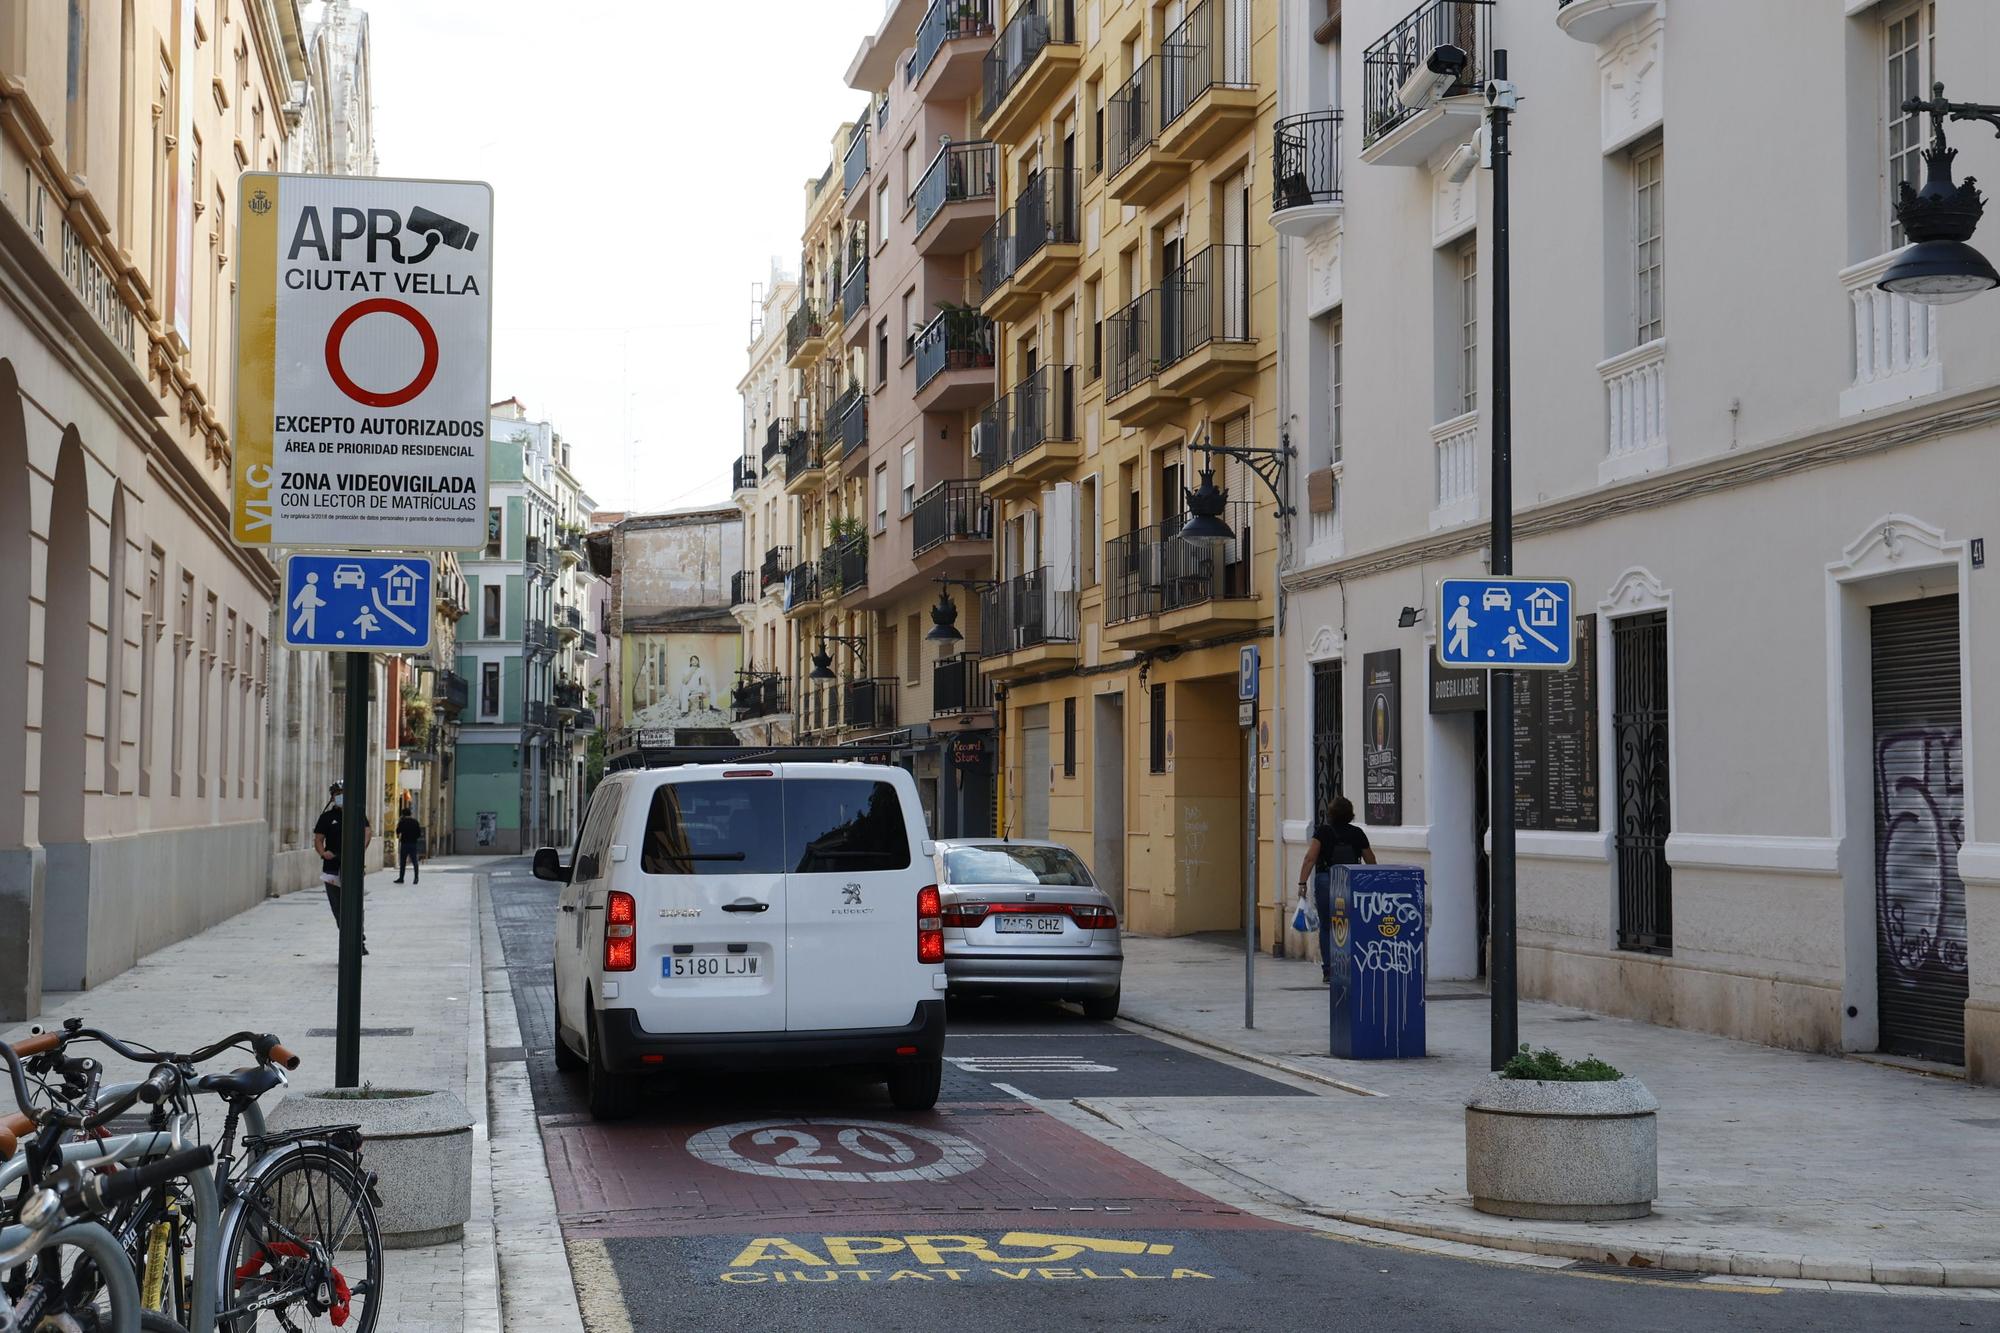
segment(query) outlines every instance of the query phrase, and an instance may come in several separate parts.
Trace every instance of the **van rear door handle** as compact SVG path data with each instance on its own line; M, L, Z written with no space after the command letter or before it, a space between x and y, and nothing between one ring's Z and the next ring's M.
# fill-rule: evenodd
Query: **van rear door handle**
M722 905L722 910L729 912L763 912L769 909L769 903L744 900Z
M572 913L576 910L574 904L563 904L560 909L566 913Z

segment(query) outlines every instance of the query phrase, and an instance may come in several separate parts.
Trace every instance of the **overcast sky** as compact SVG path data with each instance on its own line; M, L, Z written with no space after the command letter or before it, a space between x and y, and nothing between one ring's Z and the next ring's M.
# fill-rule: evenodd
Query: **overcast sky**
M545 0L362 0L370 14L376 139L382 175L486 180L495 188L493 398L517 397L573 443L576 469L601 508L664 509L728 500L730 462L741 453L740 404L733 388L745 369L752 284L766 281L772 257L796 269L806 183L826 169L836 126L860 114L866 99L842 82L851 57L885 12L883 0L577 0L551 7Z

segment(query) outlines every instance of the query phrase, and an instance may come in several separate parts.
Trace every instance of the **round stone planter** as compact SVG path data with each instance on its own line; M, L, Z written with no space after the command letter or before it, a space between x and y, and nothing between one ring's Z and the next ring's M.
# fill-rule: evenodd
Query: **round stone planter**
M1657 1194L1657 1099L1635 1077L1601 1082L1552 1082L1504 1079L1494 1074L1466 1104L1466 1179L1474 1205L1481 1212L1526 1219L1586 1221L1646 1217Z
M361 1154L364 1166L377 1174L382 1206L377 1213L384 1247L405 1249L458 1239L469 1216L472 1144L471 1119L464 1104L449 1092L372 1088L291 1091L268 1118L270 1130L277 1131L329 1124L359 1124L364 1138Z

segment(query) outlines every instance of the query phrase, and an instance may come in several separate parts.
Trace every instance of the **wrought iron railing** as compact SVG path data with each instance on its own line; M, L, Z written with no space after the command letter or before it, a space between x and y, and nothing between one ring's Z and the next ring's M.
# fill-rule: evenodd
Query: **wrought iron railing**
M1364 90L1364 149L1417 113L1402 104L1397 92L1408 78L1441 45L1451 45L1467 53L1468 64L1445 94L1451 96L1470 94L1481 88L1491 73L1493 0L1426 0L1364 51L1362 63Z
M1052 364L1041 367L1032 375L1017 383L1007 394L1006 435L1009 460L1018 459L1047 441L1076 439L1076 418L1075 403L1076 367Z
M869 542L865 535L853 534L840 540L834 548L838 572L837 591L843 594L852 592L865 586L867 581L867 561Z
M998 656L1025 648L1051 643L1074 643L1077 639L1077 596L1074 588L1058 589L1052 586L1051 570L1046 567L1015 576L981 592L981 654L985 657Z
M981 117L991 117L1050 44L1075 44L1075 0L1025 0L983 60Z
M548 556L539 537L530 536L525 539L524 550L524 563L530 567L545 568L549 565Z
M986 709L993 707L991 682L984 679L979 669L980 657L970 653L962 653L957 656L939 659L933 666L932 699L933 716L945 716Z
M979 267L982 302L989 298L1011 279L1017 267L1014 234L1014 215L1012 209L1001 212L980 242L979 253Z
M844 455L851 458L866 445L868 438L868 404L865 394L857 387L849 390L835 406Z
M745 605L755 601L760 592L758 573L753 570L744 570L733 573L731 579L731 606Z
M1272 190L1274 213L1315 204L1339 203L1343 195L1340 157L1342 113L1334 109L1300 114L1279 119L1274 126Z
M523 721L528 726L545 726L550 724L550 709L544 701L528 700L523 704Z
M787 325L787 358L794 356L809 342L824 337L824 322L821 313L809 303L802 302L798 310L794 312Z
M914 211L914 231L919 237L941 210L949 204L994 197L997 186L997 162L995 145L985 141L947 143L941 148L920 179L912 196Z
M896 725L896 704L899 681L895 678L869 678L845 682L844 690L845 725L851 728L888 728Z
M971 453L979 467L981 477L989 476L1005 467L1010 460L1007 451L1007 413L1009 398L1004 393L983 409L973 429Z
M920 555L946 542L954 540L990 540L992 535L992 512L990 499L981 493L975 480L948 480L937 484L916 499L912 513L912 556Z
M920 392L938 375L949 369L990 368L994 363L993 323L970 308L951 308L933 318L917 336L915 349L916 389Z
M558 618L561 625L576 630L580 633L582 628L582 614L579 607L572 605L563 605L558 608Z
M922 79L941 48L947 41L991 35L993 31L992 11L995 0L932 0L918 26L914 52L906 67L906 83L913 84Z
M598 647L597 635L593 630L585 629L578 644L579 652L585 655L595 655Z
M736 490L754 490L758 483L759 464L755 460L745 457L735 461L732 468L732 488Z
M435 699L441 709L452 714L461 713L469 704L469 685L466 679L454 672L446 671L436 675Z
M731 690L731 705L734 718L738 721L779 715L790 711L791 682L782 677L774 675L756 675L745 678Z
M787 442L785 450L785 477L788 483L811 472L818 470L821 464L821 453L819 432L811 430L797 430Z
M1215 0L1203 0L1189 12L1181 25L1167 36L1160 49L1160 97L1159 124L1162 129L1173 124L1210 87L1245 88L1251 86L1248 24L1233 32Z
M843 284L841 294L841 303L844 320L852 321L869 303L869 270L866 256L855 258Z
M783 609L788 612L816 603L820 596L820 564L815 561L806 561L794 567L786 573Z
M1113 180L1156 140L1158 123L1155 110L1159 62L1149 58L1138 66L1129 78L1112 93L1106 104L1105 151L1107 179Z
M553 703L556 708L573 712L581 708L585 701L585 692L581 683L558 681L551 686L551 695Z
M793 548L788 545L769 547L763 558L760 568L760 587L767 589L782 580L791 566Z
M778 418L769 423L762 451L761 460L767 471L782 455L786 439L790 432L790 423L788 418Z
M1161 366L1158 338L1160 291L1151 288L1107 317L1105 324L1106 393L1108 398L1116 399L1156 375Z
M1042 168L1030 174L1018 196L1013 210L1015 241L1015 266L1023 265L1046 246L1053 244L1077 244L1080 239L1080 174L1076 169Z
M1179 536L1185 521L1184 515L1116 537L1106 543L1103 575L1106 585L1106 621L1112 624L1223 599L1251 596L1251 520L1253 505L1246 499L1227 501L1221 518L1234 534L1227 543L1190 543Z
M1243 342L1251 341L1249 268L1252 248L1242 244L1210 246L1194 254L1162 282L1157 342L1161 366L1172 364L1214 341Z
M857 124L843 160L843 195L852 193L855 188L867 175L870 165L868 128L865 120Z

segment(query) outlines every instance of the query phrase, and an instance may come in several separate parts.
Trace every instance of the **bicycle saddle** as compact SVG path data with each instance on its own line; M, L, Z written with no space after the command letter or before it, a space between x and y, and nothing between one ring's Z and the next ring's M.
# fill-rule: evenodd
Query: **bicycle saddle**
M279 1086L283 1077L275 1067L257 1066L237 1070L224 1074L208 1074L198 1077L195 1085L198 1090L215 1094L231 1100L252 1100Z

